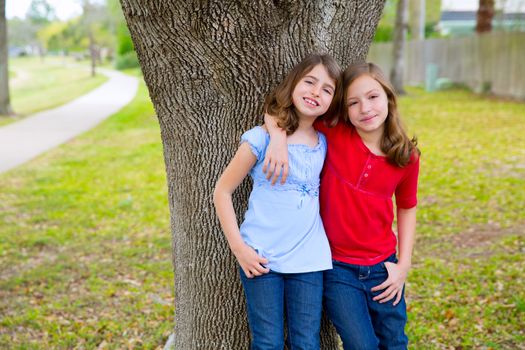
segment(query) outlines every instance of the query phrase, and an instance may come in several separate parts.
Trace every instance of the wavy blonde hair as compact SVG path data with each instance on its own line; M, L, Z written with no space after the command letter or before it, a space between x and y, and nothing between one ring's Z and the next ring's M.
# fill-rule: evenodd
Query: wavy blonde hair
M292 134L298 127L299 123L299 117L296 112L295 107L293 104L292 95L295 88L299 81L318 64L322 64L327 71L329 76L335 81L335 89L332 101L327 111L323 116L327 120L332 124L335 124L340 114L339 108L342 95L341 69L337 62L329 54L311 54L306 57L290 71L284 79L265 99L264 110L266 113L275 117L279 127L286 131L288 135Z
M344 96L346 96L349 86L358 78L364 75L368 75L375 80L381 85L387 96L388 102L388 113L385 122L384 130L380 145L382 152L385 153L389 162L399 167L403 167L407 165L413 156L419 157L420 151L417 146L417 137L410 139L407 135L399 114L397 104L397 98L393 87L385 76L381 69L375 63L358 63L349 66L345 71L343 75ZM342 117L347 123L351 124L348 115L348 107L346 97L343 102Z

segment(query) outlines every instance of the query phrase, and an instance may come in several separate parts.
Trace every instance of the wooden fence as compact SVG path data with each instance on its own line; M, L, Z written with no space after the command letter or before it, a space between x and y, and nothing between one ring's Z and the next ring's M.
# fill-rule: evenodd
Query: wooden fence
M459 38L441 39L433 39L407 42L405 53L405 69L404 76L406 85L424 85L429 82L426 77L429 72L429 68L437 68L437 78L445 78L454 83L464 84L478 92L489 92L502 96L525 99L525 32L496 32L487 34ZM392 43L376 43L371 46L368 56L368 60L377 63L388 74L392 65Z

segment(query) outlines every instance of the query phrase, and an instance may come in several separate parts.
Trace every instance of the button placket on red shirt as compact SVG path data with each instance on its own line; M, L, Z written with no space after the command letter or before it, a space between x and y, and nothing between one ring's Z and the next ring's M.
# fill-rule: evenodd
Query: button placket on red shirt
M371 160L370 158L369 161L365 167L366 174L365 172L364 177L365 177L367 181L368 180L371 173L371 171L372 165L370 164Z
M370 175L370 171L372 167L371 163L372 161L372 155L369 154L366 161L362 171L360 177L358 185L358 188L363 188Z

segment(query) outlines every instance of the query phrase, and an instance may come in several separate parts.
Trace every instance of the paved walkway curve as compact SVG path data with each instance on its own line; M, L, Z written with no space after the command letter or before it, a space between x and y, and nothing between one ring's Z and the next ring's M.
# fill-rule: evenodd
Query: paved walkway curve
M84 95L60 107L38 113L19 121L0 128L0 173L4 172L28 161L44 152L57 146L92 128L100 122L118 111L133 100L138 88L138 79L115 71L99 69L99 72L109 77L108 81L99 87Z

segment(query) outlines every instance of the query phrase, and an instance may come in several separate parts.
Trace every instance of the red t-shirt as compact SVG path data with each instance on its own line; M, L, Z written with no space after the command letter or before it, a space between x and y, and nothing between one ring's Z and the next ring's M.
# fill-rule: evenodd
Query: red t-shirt
M355 128L340 121L335 127L329 128L319 121L314 126L326 135L328 149L323 171L321 176L320 195L321 216L331 248L333 259L350 264L371 265L381 262L396 251L397 239L392 229L394 214L392 196L395 194L397 208L413 208L417 203L417 184L419 169L419 157L414 156L408 165L401 168L389 163L385 157L375 155L365 146Z

